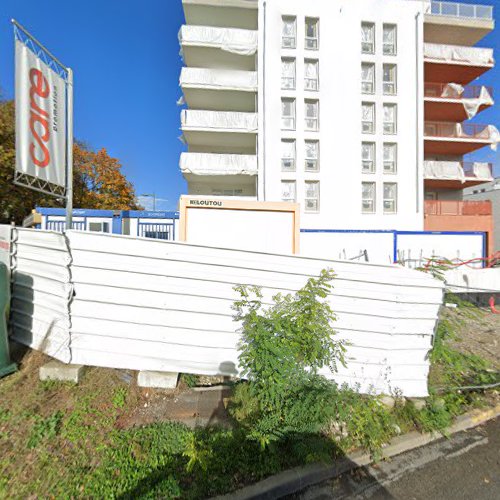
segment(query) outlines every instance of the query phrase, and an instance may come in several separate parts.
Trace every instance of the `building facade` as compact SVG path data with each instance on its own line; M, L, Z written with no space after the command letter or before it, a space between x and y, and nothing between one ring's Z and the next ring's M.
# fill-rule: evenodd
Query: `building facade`
M446 202L462 200L462 188L492 180L492 165L464 160L464 156L497 143L500 138L495 126L471 124L468 120L493 104L493 90L472 82L493 66L493 50L474 46L494 28L492 7L457 3L408 0L183 0L186 22L179 35L184 64L180 80L186 106L181 113L181 128L187 148L179 163L191 195L237 197L266 201L294 201L300 203L302 229L419 230L455 230L444 216Z

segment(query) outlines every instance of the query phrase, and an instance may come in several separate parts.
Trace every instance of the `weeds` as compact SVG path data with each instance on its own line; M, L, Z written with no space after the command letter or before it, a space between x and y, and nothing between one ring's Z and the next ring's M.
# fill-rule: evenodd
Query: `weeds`
M45 439L48 441L56 437L60 429L63 416L62 412L59 411L46 418L43 418L37 415L35 417L35 422L28 440L27 445L28 448L35 448Z

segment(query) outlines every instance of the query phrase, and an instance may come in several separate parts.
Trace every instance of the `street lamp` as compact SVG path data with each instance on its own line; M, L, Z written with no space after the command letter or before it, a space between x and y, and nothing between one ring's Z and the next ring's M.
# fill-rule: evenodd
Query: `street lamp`
M156 197L155 193L151 193L153 194L142 194L139 196L144 197L148 197L153 198L153 211L156 211Z

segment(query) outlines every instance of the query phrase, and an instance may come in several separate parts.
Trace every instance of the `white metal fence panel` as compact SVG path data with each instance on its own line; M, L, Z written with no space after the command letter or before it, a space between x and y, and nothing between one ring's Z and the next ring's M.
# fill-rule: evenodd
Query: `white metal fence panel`
M18 230L14 253L14 287L12 322L15 339L65 362L88 365L141 370L175 371L212 375L236 375L238 371L238 324L233 321L232 305L237 296L233 288L237 284L260 285L263 289L264 301L270 304L273 294L294 292L325 268L333 268L337 274L331 304L338 317L335 327L339 337L349 342L347 368L341 367L333 378L365 392L389 393L399 388L406 396L423 396L427 394L428 356L443 292L443 284L429 276L406 268L224 249L132 237L70 231L64 235L42 231ZM324 375L332 379L332 374L326 369Z
M59 233L17 228L13 230L12 259L12 297L10 321L13 338L19 342L46 353L65 362L71 362L69 302L72 296L73 289L69 267L71 260L64 235Z

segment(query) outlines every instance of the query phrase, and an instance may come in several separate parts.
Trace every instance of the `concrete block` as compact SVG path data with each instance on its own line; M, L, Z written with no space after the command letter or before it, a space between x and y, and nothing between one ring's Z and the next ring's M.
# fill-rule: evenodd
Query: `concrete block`
M427 402L426 399L420 398L408 398L408 400L412 402L417 410L423 410L426 406Z
M79 383L86 367L82 365L68 365L56 360L52 360L41 367L39 371L39 377L41 381L46 381L50 380L59 381L63 381Z
M394 408L395 404L395 398L385 395L380 398L380 402L385 406L390 409Z
M148 371L139 371L138 378L137 382L139 387L149 388L172 389L176 389L179 373L168 372Z

